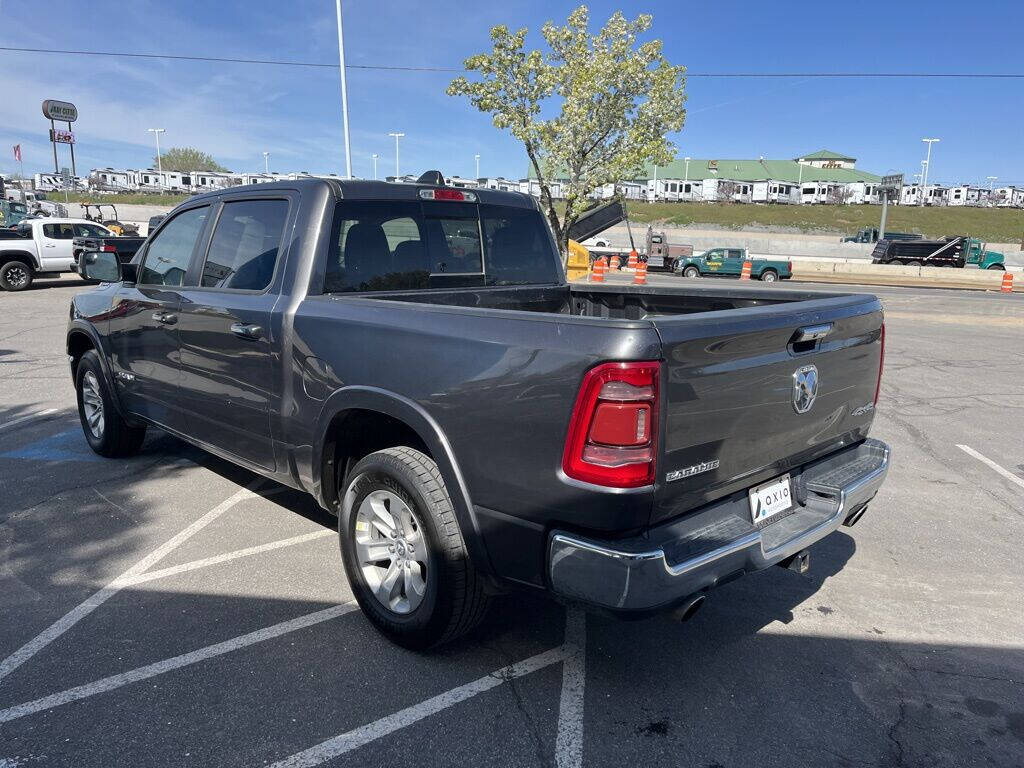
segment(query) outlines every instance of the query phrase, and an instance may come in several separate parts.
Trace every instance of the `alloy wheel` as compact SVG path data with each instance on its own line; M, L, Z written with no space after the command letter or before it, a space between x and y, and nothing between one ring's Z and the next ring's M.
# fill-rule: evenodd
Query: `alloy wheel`
M427 570L427 548L422 525L415 513L406 502L393 492L381 489L370 492L360 504L355 521L355 547L359 567L367 585L381 604L399 615L412 613L421 603L426 592Z

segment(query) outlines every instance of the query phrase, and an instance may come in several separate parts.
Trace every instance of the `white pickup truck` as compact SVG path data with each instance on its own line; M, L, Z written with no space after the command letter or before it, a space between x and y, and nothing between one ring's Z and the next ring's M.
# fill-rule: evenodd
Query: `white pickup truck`
M82 219L60 218L43 218L22 221L13 229L0 229L0 288L9 291L17 291L27 289L36 277L55 277L58 273L71 272L74 261L73 242L74 237L114 237L114 233L105 226Z

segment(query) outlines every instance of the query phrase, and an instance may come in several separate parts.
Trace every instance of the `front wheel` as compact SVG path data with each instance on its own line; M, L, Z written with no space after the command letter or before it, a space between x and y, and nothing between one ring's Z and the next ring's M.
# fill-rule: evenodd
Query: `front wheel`
M1005 271L1005 266L1002 264L992 264L985 268L988 270L992 270Z
M0 288L9 291L21 291L26 289L33 283L34 273L32 267L20 261L10 261L0 266Z
M687 266L682 273L684 277L691 278L698 278L702 276L698 268L694 266Z
M342 501L339 517L339 533L345 571L358 603L371 624L396 644L413 649L424 649L453 639L467 632L483 618L489 601L482 579L471 564L448 492L437 465L428 455L409 447L394 447L368 455L353 467Z
M778 278L778 273L771 269L767 269L762 272L759 279L764 282L775 282Z
M109 458L129 456L137 452L143 443L146 432L146 426L135 427L128 424L116 409L107 386L97 353L91 349L83 355L77 366L75 379L79 414L84 434L89 445L98 454Z

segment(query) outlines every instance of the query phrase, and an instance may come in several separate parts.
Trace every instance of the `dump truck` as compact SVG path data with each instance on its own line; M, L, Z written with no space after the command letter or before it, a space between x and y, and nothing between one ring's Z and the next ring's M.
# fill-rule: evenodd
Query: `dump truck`
M978 239L965 236L950 236L937 240L879 240L871 254L873 264L891 264L911 266L926 266L964 268L970 266L975 266L981 269L1005 270L1005 259L1002 253L987 250L984 243Z
M693 245L670 243L664 231L654 231L650 225L647 230L644 246L637 248L633 242L632 234L630 229L630 248L611 245L607 239L598 240L596 244L587 247L592 256L618 257L621 266L625 266L630 253L636 249L638 259L646 262L649 269L661 269L672 272L679 260L693 256ZM623 222L628 223L628 214L624 199L615 198L605 203L597 205L582 214L569 231L570 239L579 243L592 239L613 226Z

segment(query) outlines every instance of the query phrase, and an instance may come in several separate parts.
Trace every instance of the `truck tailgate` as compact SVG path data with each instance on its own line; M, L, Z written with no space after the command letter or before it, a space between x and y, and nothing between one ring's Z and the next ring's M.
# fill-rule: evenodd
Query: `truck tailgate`
M708 502L735 493L745 493L748 488L865 437L872 422L882 346L882 309L879 301L871 295L849 295L679 317L651 317L663 343L664 395L662 450L652 523L675 517ZM817 397L807 412L799 413L793 399L796 373L809 365L817 368ZM795 343L801 329L827 327L829 333L817 341Z

